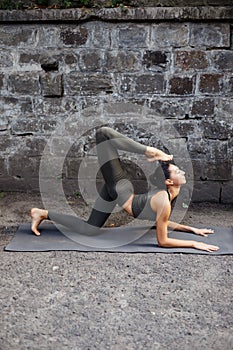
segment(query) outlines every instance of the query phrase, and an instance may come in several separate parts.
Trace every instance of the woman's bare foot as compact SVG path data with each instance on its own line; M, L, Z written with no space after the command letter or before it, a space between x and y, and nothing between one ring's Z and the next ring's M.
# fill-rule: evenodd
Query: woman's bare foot
M146 156L148 161L151 162L158 160L165 161L171 161L173 159L173 155L171 155L167 154L162 151L158 149L153 147L147 146L147 149L145 153Z
M38 232L38 227L40 223L44 220L48 218L48 211L46 210L36 208L32 208L30 212L31 218L32 219L31 228L32 232L36 234L35 235L39 236L40 234L39 230Z

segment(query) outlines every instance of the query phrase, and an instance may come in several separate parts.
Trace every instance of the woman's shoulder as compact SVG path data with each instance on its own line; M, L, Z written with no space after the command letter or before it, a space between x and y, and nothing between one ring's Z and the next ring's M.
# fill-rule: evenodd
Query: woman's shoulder
M170 213L171 209L171 205L169 195L167 191L165 190L160 190L156 192L151 196L150 203L151 207L153 211L159 212L162 210Z
M168 191L165 189L153 189L149 191L149 196L152 198L162 198L170 200L170 196Z

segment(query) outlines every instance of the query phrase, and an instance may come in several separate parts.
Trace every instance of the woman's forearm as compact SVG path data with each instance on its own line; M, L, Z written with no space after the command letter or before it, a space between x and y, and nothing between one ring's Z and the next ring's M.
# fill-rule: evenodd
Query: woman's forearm
M195 241L183 240L175 239L171 238L167 238L167 239L159 244L161 247L170 248L194 248L196 243Z
M175 222L169 221L168 222L168 227L173 230L188 232L194 232L195 228L187 225L183 225Z

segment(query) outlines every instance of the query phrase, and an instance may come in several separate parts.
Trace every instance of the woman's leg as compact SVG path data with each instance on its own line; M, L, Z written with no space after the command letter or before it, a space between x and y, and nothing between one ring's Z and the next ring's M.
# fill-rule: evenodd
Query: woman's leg
M106 184L103 184L103 185L99 193L99 197L97 199L94 204L90 215L87 221L87 223L93 226L99 227L99 228L103 226L106 221L111 214L113 210L116 205L116 201L113 201L108 192Z
M133 193L132 185L126 179L126 175L121 166L117 149L141 154L145 154L147 147L136 142L108 127L101 127L96 134L96 138L98 157L99 162L105 183L101 189L100 194L95 203L89 218L87 221L75 216L58 213L51 211L42 214L43 210L33 208L31 212L32 222L32 231L37 234L39 234L37 228L41 221L48 219L66 227L81 234L90 235L98 234L98 228L102 227L112 212L117 202L121 205L128 200L129 196ZM118 197L117 188L120 188L120 194ZM120 186L116 186L118 182ZM117 196L118 198L116 203Z
M97 153L101 172L105 181L108 193L112 200L117 200L117 203L122 206L129 198L133 191L132 185L130 183L127 179L127 175L122 168L119 158L118 150L120 150L142 154L145 154L147 147L141 144L134 141L110 128L106 127L103 127L97 130L96 135ZM120 188L120 192L116 190ZM121 186L117 186L118 183Z
M86 234L88 235L97 233L95 228L101 228L107 220L111 214L116 204L110 197L106 188L105 183L100 190L100 194L95 202L90 215L87 221L75 216L58 213L51 211L48 212L48 219L49 219L72 230L72 231L77 232L81 234Z

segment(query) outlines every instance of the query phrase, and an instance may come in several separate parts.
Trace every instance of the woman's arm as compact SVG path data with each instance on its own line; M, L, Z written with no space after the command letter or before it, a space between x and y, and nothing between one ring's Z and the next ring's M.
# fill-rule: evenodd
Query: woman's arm
M205 236L207 236L209 234L214 233L214 230L205 228L197 228L190 226L179 224L175 222L169 221L168 222L168 227L173 230L188 232L194 233L198 235Z
M157 215L156 227L156 231L157 239L159 246L164 247L178 247L193 248L210 252L215 251L219 249L219 247L212 245L211 245L196 241L184 240L182 240L170 238L168 236L167 230L169 221L168 220L171 211L169 202L165 206L163 203L163 207L159 208Z

